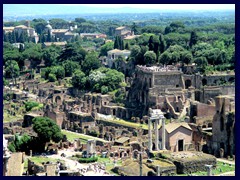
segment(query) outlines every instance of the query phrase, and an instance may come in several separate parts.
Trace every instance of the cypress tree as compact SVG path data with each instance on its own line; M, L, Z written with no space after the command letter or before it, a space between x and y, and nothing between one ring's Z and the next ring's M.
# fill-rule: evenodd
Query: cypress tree
M162 34L160 34L159 39L159 49L160 53L163 53L165 51L166 47L166 43Z
M15 32L13 30L12 35L12 43L16 43L17 42Z
M119 37L120 41L121 45L120 43L120 49L123 50L124 48L124 41L120 38Z
M125 49L128 50L130 49L128 41L125 45Z
M7 34L5 33L3 33L3 41L5 42L9 42L9 39Z
M119 40L119 36L116 36L114 43L114 49L120 49L120 44L121 42Z
M150 36L148 44L149 50L149 51L153 51L154 50L153 37L154 36Z
M41 40L42 43L46 42L46 39L44 34L43 33Z
M19 51L19 52L23 52L24 50L24 48L22 44L20 44Z
M197 44L198 38L198 37L195 31L192 31L191 33L190 40L189 44L190 48L194 45Z
M12 37L12 33L7 33L8 39L10 43L13 43Z

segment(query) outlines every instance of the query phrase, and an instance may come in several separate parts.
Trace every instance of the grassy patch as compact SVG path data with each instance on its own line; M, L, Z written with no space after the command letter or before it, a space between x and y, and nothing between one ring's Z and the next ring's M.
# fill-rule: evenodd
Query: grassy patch
M235 165L228 166L230 165L225 163L225 166L223 162L221 162L217 161L217 165L216 168L213 169L212 172L214 175L217 175L228 172L235 171ZM201 176L206 176L207 174L207 170L205 171L199 171L191 174ZM178 174L178 176L185 176L188 174Z
M4 111L4 118L3 122L12 122L16 121L20 119L23 119L23 115L19 114L16 113L16 116L13 116L9 114L5 109Z
M71 133L67 131L62 130L62 132L61 130L62 134L66 135L68 140L72 142L76 139L80 139L82 144L86 144L87 143L87 139L83 137L79 134L80 135L72 133Z
M103 119L98 119L98 120L107 122L120 125L124 126L139 129L137 128L141 128L146 130L148 129L148 125L144 124L140 124L132 122L127 121L120 119L113 119L109 120Z
M54 163L58 161L63 162L62 160L58 159L51 158L47 157L37 156L32 156L34 157L30 157L29 159L34 162L34 163L38 165L42 165L43 162L49 162L47 161Z
M80 139L83 144L86 144L89 139L92 139L103 142L108 142L102 139L91 136L78 133L69 132L69 131L62 130L61 132L65 135L66 135L68 140L70 141L74 141L74 139Z

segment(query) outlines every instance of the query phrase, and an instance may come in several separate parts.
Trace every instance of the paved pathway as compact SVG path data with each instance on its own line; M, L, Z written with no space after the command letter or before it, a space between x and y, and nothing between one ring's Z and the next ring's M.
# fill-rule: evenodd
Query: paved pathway
M217 158L217 161L223 162L228 164L235 165L235 161L231 161L226 159L221 158Z
M214 176L235 176L235 171L230 171L232 172L227 172L220 174Z
M79 152L74 152L73 148L69 148L69 149L64 150L60 150L59 149L58 154L50 155L48 157L59 159L65 161L67 169L71 171L79 171L79 169L83 169L85 170L90 167L88 166L91 164L84 164L80 163L77 161L69 159L73 155ZM86 171L83 173L81 173L85 176L112 176L107 173L107 172L103 170L97 171L98 172L91 170L87 171ZM66 157L61 157L62 152L63 153L66 154Z

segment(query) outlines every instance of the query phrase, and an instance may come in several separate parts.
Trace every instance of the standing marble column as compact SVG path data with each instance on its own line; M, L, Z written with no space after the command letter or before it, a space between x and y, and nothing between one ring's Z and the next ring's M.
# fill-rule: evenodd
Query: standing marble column
M157 148L155 148L157 152L159 149L159 140L158 127L158 119L156 119L155 122L155 146Z
M151 153L152 150L152 131L151 133L152 129L152 123L150 119L148 121L148 137L149 139L148 144L148 148Z
M162 150L163 150L167 149L165 147L165 120L163 117L162 122Z

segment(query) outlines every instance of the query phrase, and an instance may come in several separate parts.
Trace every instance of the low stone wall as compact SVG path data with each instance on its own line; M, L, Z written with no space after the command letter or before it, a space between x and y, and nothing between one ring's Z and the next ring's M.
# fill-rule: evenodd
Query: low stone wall
M197 152L191 151L193 152L182 152L172 153L167 155L167 158L174 163L177 169L177 174L184 174L191 173L199 171L206 171L206 169L205 165L213 165L213 167L216 167L216 164L217 162L215 157L211 155L200 152L195 151Z
M12 153L10 158L9 159L8 164L7 175L5 176L22 176L24 167L24 159L25 153L19 152L15 153Z

